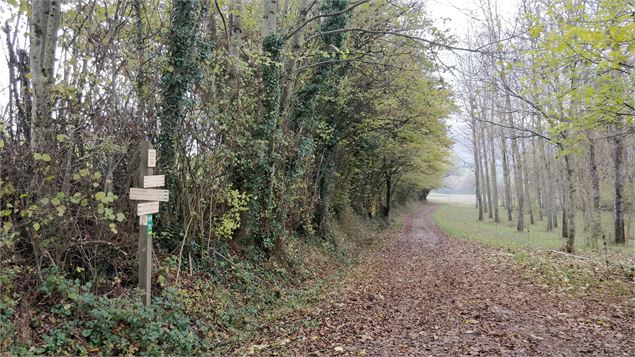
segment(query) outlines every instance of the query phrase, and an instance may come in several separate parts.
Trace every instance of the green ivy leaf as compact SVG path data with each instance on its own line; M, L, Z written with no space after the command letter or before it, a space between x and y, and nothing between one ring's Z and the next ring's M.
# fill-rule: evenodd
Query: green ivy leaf
M106 194L104 192L100 191L95 194L95 199L98 201L102 201L103 203L105 196L106 198Z

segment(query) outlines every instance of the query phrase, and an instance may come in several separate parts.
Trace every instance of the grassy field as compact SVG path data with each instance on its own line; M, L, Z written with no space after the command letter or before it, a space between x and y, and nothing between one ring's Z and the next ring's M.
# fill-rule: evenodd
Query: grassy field
M473 240L488 244L505 248L520 248L527 247L554 250L560 250L564 244L564 240L560 236L560 228L550 232L546 232L546 222L538 222L534 225L529 225L524 232L517 232L514 222L495 223L490 218L480 223L477 219L477 211L474 206L473 195L441 195L437 194L432 196L430 201L440 205L435 214L435 220L441 229L447 234L455 237ZM586 244L587 234L583 229L583 220L579 213L576 225L577 233L575 245L577 254L591 254L604 253L604 247L600 241L600 252L593 252ZM631 245L624 246L607 243L607 249L610 254L615 254L635 257L635 247L631 236ZM605 231L612 230L611 213L604 213L602 219ZM505 221L503 208L500 209L501 218ZM527 216L526 222L530 221Z

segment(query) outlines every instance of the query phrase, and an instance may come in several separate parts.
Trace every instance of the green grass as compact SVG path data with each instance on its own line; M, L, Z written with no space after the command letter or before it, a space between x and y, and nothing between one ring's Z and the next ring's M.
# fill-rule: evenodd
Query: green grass
M535 248L555 250L560 250L564 244L564 240L560 236L561 231L560 227L551 232L546 232L546 222L537 221L535 225L529 225L524 232L516 232L515 222L506 222L505 214L502 208L500 212L503 223L496 223L487 218L482 223L477 220L477 210L471 205L442 203L435 213L434 218L441 229L447 234L459 238L468 239L503 248ZM593 253L586 243L586 234L583 230L584 223L580 213L576 222L576 230L577 234L575 244L576 254ZM609 243L607 247L610 253L613 253L635 257L635 250L633 246L614 245ZM612 230L611 214L604 212L602 216L603 227L605 231ZM530 221L527 216L526 221ZM603 249L600 241L601 250Z

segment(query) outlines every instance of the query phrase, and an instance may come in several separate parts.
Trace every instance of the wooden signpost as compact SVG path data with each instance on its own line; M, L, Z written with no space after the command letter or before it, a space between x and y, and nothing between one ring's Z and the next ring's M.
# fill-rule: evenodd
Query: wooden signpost
M144 304L147 306L151 301L152 250L153 218L153 214L159 212L159 202L167 202L169 199L169 190L149 189L151 187L160 187L164 185L165 179L163 175L153 175L156 164L156 153L149 141L142 141L140 149L140 170L136 185L143 188L130 188L130 200L143 201L137 204L137 214L139 217L139 235L138 248L139 276L138 285L144 292Z

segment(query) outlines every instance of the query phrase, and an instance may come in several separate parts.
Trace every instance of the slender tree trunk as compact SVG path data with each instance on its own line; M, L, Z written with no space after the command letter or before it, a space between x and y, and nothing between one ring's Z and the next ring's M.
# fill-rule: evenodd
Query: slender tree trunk
M566 193L568 180L566 169L560 164L558 168L560 180L559 181L560 197L562 212L562 219L561 236L566 239L568 231L567 210L569 209L569 205Z
M545 147L545 143L541 140L538 144L539 153L540 159L542 162L542 166L544 170L543 182L546 194L545 203L545 213L547 220L546 231L552 231L554 227L553 221L555 205L554 204L554 200L553 183L554 179L551 171L551 167L550 163L547 159Z
M544 175L542 171L542 163L538 159L536 144L535 140L532 140L531 146L532 152L532 160L534 164L534 184L536 191L536 201L538 212L538 220L543 222L544 216L543 212L544 208L543 195L543 190L544 184L543 179Z
M516 139L517 133L514 129L510 129L511 141L512 160L514 164L514 177L517 201L518 205L517 210L517 231L522 232L524 229L524 196L522 172L522 162L519 153L517 138ZM511 112L512 108L511 105L511 101L509 93L506 93L506 106L508 113L507 117L509 126L514 128L514 124ZM505 80L503 74L503 81Z
M36 151L43 145L43 141L47 138L47 132L52 133L51 104L52 106L51 87L54 81L54 68L56 48L61 15L61 0L34 0L31 5L30 53L31 69L33 89L31 121L31 141L30 146L32 151Z
M528 155L523 138L521 141L521 148L522 150L521 157L525 156L524 157L523 173L524 179L525 200L527 203L527 209L529 214L530 220L530 225L534 225L535 223L532 205L531 204L531 200L529 184L529 169L528 167L529 165Z
M265 38L270 35L276 32L277 7L278 3L277 0L264 0L263 25L263 37Z
M136 91L138 102L138 108L137 115L142 122L145 115L146 100L145 89L145 74L144 70L145 66L144 35L142 16L142 0L134 0L133 5L135 17L135 44L138 63L136 83Z
M391 175L387 171L386 176L386 193L385 200L384 217L388 218L390 215L391 206L391 202L392 196L391 198L392 190L392 179Z
M492 197L491 190L489 173L488 166L488 152L486 143L485 138L485 131L486 129L481 122L479 137L480 135L481 146L483 161L483 167L482 172L484 173L487 203L487 210L488 216L491 220L493 218Z
M615 242L618 244L625 244L626 241L624 225L625 222L624 217L624 198L623 194L624 182L623 154L624 148L622 136L616 135L613 139L614 165L615 170L614 193L614 232Z
M571 161L572 159L570 154L564 155L565 163L565 170L567 178L568 190L567 200L568 206L566 210L567 214L566 215L567 229L565 251L568 253L574 253L575 229L575 193L576 191L574 182L572 165Z
M21 117L20 126L26 142L31 142L30 120L32 113L32 95L29 89L31 85L29 78L29 75L31 71L30 66L29 54L24 50L17 50L18 60L18 69L20 81L20 93L22 100L22 111L24 115Z
M555 154L553 154L553 148L550 148L549 152L549 156L551 163L548 167L550 168L552 177L551 183L552 201L551 201L553 209L553 228L558 228L558 201L557 197L559 184L559 179L560 175L555 173L560 170L558 169L558 165L560 161L555 158Z
M471 123L472 129L473 155L474 160L475 182L476 197L478 209L478 220L481 221L483 220L483 206L481 194L480 181L480 158L478 145L477 132L476 128L477 122L474 116L473 103L471 103L471 111L472 119Z
M298 67L298 55L301 49L301 41L302 31L297 31L293 36L291 42L291 53L285 62L285 69L283 77L281 81L282 92L281 95L281 113L287 113L291 105L291 101L294 90ZM300 24L304 22L308 13L307 2L309 0L300 0L300 7L298 11L298 18L297 23Z
M493 208L494 212L494 220L496 223L500 223L499 210L498 194L497 177L496 160L494 140L493 129L491 124L488 126L489 150L490 148L491 165L492 191Z
M505 204L507 215L507 219L509 223L513 220L512 213L511 183L509 170L509 166L507 152L507 144L505 136L505 129L501 128L500 139L501 137L501 153L504 182Z
M597 171L596 155L595 150L595 141L590 138L589 148L589 168L592 203L590 211L590 224L591 228L590 241L590 246L596 250L602 232L600 214L600 198L599 179Z
M229 59L228 64L231 77L232 86L234 91L233 96L236 101L240 98L240 64L239 66L240 58L240 49L242 38L242 24L243 2L242 0L232 0L231 7L231 11L229 19L230 26L229 37L229 47L228 45Z

